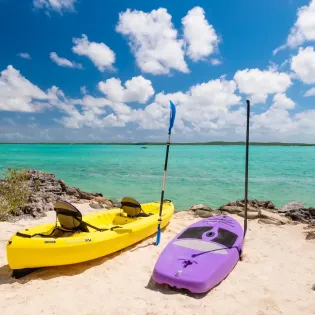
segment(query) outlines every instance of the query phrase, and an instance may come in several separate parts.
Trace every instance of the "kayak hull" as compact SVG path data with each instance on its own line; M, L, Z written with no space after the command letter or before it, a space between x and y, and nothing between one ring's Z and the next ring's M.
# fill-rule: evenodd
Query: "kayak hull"
M15 235L12 236L7 245L7 258L10 268L14 270L19 269L66 265L88 261L114 253L138 242L156 233L157 227L159 207L159 202L142 204L143 211L153 214L147 217L130 218L125 216L121 216L121 208L114 209L97 212L83 216L83 221L91 224L100 228L108 228L119 225L121 228L105 231L96 231L92 229L90 232L79 232L69 237L49 238L40 237L26 238ZM174 207L172 203L167 201L163 203L162 228L168 224L174 212ZM19 231L24 234L33 234L51 230L55 224L45 224Z
M178 234L165 248L157 260L152 277L155 282L159 284L167 284L178 289L186 289L194 293L204 293L212 289L228 276L238 262L241 252L243 244L243 230L239 223L231 217L227 216L216 216L214 217L201 220L191 225Z

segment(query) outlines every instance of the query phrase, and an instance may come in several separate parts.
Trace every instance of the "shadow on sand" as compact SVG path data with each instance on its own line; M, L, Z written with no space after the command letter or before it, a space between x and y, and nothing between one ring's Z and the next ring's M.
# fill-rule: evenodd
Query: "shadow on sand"
M47 267L32 269L25 273L25 275L15 279L12 275L13 271L10 269L9 265L4 265L0 267L0 285L16 283L24 284L32 280L38 279L43 280L47 280L58 277L65 276L74 276L82 273L91 268L101 265L125 252L131 251L135 251L139 249L151 246L155 246L155 234L147 237L139 242L132 245L121 250L103 257L97 258L96 259L80 263L70 265ZM161 230L165 231L166 227Z
M207 293L197 294L193 293L185 289L179 289L171 287L166 284L157 284L151 277L146 287L146 289L168 295L174 295L179 294L187 296L191 298L197 299L201 299L205 297L210 291L206 292ZM214 289L213 287L212 291Z

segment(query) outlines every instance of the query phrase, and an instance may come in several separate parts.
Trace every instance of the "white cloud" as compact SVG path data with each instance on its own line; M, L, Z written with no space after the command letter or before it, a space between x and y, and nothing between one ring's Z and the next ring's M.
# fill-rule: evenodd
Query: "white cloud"
M222 61L219 59L215 58L211 58L210 61L212 65L218 65L222 64Z
M306 97L315 96L315 87L312 88L307 91L306 92L304 95Z
M81 86L80 90L81 94L85 95L86 94L88 93L86 86Z
M32 60L30 59L32 59L29 53L25 52L22 52L18 54L18 56L24 59Z
M213 26L209 24L205 17L205 11L200 7L195 7L190 10L184 18L182 18L182 22L184 31L184 38L187 45L187 49L186 53L191 60L196 61L201 60L215 52L219 43L219 39Z
M313 138L315 134L314 120L315 118L315 110L310 110L301 112L290 116L289 112L284 109L276 109L272 107L265 112L259 115L254 115L251 119L252 123L251 128L252 136L258 137L264 141L266 139L270 139L271 141L306 142L306 139L311 139L307 142L314 143Z
M167 94L163 92L156 94L150 105L136 109L124 103L128 99L143 101L154 91L137 94L131 93L136 86L137 80L131 79L124 84L120 83L118 87L123 96L118 93L120 99L111 100L106 97L95 97L91 95L85 95L79 99L68 98L58 87L54 86L44 92L25 78L11 66L0 73L0 110L32 112L53 108L60 111L62 118L58 120L59 128L43 129L42 125L32 124L26 119L24 127L19 124L15 126L13 120L7 118L0 129L0 138L11 141L19 138L19 134L26 139L51 141L65 139L66 135L70 137L67 141L75 139L88 141L88 136L93 128L93 135L109 140L115 132L127 140L153 137L162 141L168 127L169 117L169 100L173 101L178 109L173 133L176 138L184 141L234 140L244 140L246 113L246 104L237 93L237 83L233 80L227 80L223 75L221 78L192 86L186 91L179 91ZM256 141L281 141L314 142L315 130L315 110L295 112L289 112L297 105L283 92L274 92L273 98L268 109L261 114L251 113L251 140ZM77 129L77 136L70 130L65 131L63 127ZM108 97L115 98L110 96L113 91L109 90ZM146 82L143 77L140 81ZM119 134L116 129L120 128Z
M107 80L105 83L107 94L111 100L86 96L81 100L69 100L64 102L70 105L61 107L67 116L60 121L68 128L79 128L85 126L97 128L98 127L122 127L129 123L133 123L137 125L142 129L157 130L167 128L169 117L169 100L172 100L177 106L176 130L186 131L191 130L206 130L218 128L217 122L220 117L220 127L225 120L228 123L234 121L229 114L229 108L235 105L239 105L241 98L235 92L237 87L235 81L228 81L222 78L193 86L186 93L180 92L169 94L160 93L156 95L154 101L143 109L135 109L123 103L122 100L135 101L145 101L154 91L144 94L132 94L132 85L136 86L137 80L131 79L129 84L125 84L125 88L121 87L121 82L116 79ZM240 122L234 122L233 125L238 125ZM112 112L107 112L108 107ZM82 109L78 108L83 105Z
M7 132L3 134L3 136L5 139L14 141L18 140L22 140L26 138L25 136L20 133L16 132Z
M167 74L173 69L186 73L189 72L187 65L184 59L183 42L177 38L177 31L174 27L171 21L171 16L164 7L147 13L137 10L131 11L130 9L119 14L119 21L116 27L116 31L124 35L128 38L130 46L136 58L137 65L143 72L157 75L160 74Z
M84 33L81 38L73 38L73 43L75 44L72 48L72 50L75 54L88 57L101 72L103 72L107 69L112 70L115 62L115 54L106 44L102 43L90 42Z
M35 8L40 9L53 10L58 12L61 13L64 11L74 11L74 4L78 1L76 0L33 0L33 4Z
M311 0L308 6L301 7L298 11L298 15L297 20L291 30L287 40L287 46L291 47L296 47L302 44L306 41L315 41L315 0Z
M98 86L99 90L107 96L109 100L116 102L138 102L143 104L146 103L151 96L154 95L154 90L151 81L146 79L142 76L138 76L126 81L125 83L125 87L121 86L121 82L119 79L113 78L107 80L103 82L99 82Z
M315 135L315 129L314 125L315 117L315 110L308 110L299 113L295 115L294 120L295 118L295 123L297 126L296 128L299 132L312 135ZM314 144L314 139L313 142Z
M285 109L287 110L294 109L296 104L295 103L292 99L288 98L284 93L278 93L274 95L272 107L274 109Z
M261 114L257 115L253 115L251 120L252 122L252 126L251 128L254 133L265 133L270 134L275 133L283 133L292 131L295 127L288 111L284 109L271 108Z
M51 52L50 55L51 60L57 64L58 65L62 67L75 68L77 68L81 69L82 67L82 65L71 61L65 58L62 58L58 56L56 52Z
M281 93L285 92L292 84L290 77L288 74L271 70L264 70L264 71L257 69L246 69L237 71L233 78L237 82L240 92L248 95L252 98L251 100L252 104L259 103L265 103L268 96L268 94Z
M315 83L315 52L313 48L314 47L308 47L304 48L300 48L298 54L292 58L291 64L291 68L296 74L299 79L305 83L310 84Z
M20 74L20 72L14 68L10 64L6 69L1 72L0 79L0 110L7 111L34 112L42 110L42 108L46 106L46 104L40 101L47 99L47 95L40 88L33 84Z
M165 128L168 122L169 108L169 100L172 100L177 107L176 130L186 130L188 123L194 130L209 129L217 129L217 120L221 117L226 115L231 106L240 105L241 97L235 94L237 84L233 81L228 81L222 78L193 86L186 93L180 92L167 94L161 93L156 95L154 103L149 105L141 112L137 112L140 126L146 129L156 129Z

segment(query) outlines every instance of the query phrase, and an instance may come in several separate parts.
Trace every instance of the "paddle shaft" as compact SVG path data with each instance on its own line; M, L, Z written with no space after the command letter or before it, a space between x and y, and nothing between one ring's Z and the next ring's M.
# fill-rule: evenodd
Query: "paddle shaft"
M161 219L162 214L162 210L164 197L165 185L167 169L168 161L169 151L170 143L170 139L171 135L169 132L168 136L168 140L167 144L166 153L164 169L164 175L162 185L161 197L160 204L159 221L159 225L161 224L162 218Z
M244 216L244 237L245 237L247 230L247 218L248 198L248 169L249 149L249 128L250 108L250 102L251 101L247 100L247 119L246 138L246 152L245 171L245 197Z

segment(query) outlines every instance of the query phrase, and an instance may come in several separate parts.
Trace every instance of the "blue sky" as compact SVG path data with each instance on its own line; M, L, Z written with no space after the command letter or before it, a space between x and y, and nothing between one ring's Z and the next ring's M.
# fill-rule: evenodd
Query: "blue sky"
M0 0L1 47L0 52L0 141L16 142L145 141L165 141L169 112L169 99L177 105L173 141L187 141L244 140L245 124L245 100L250 99L252 103L251 128L251 139L256 141L315 142L315 50L315 1L293 0L267 0L260 2L247 0L231 1L180 1L131 1L118 1L111 2L96 0Z

